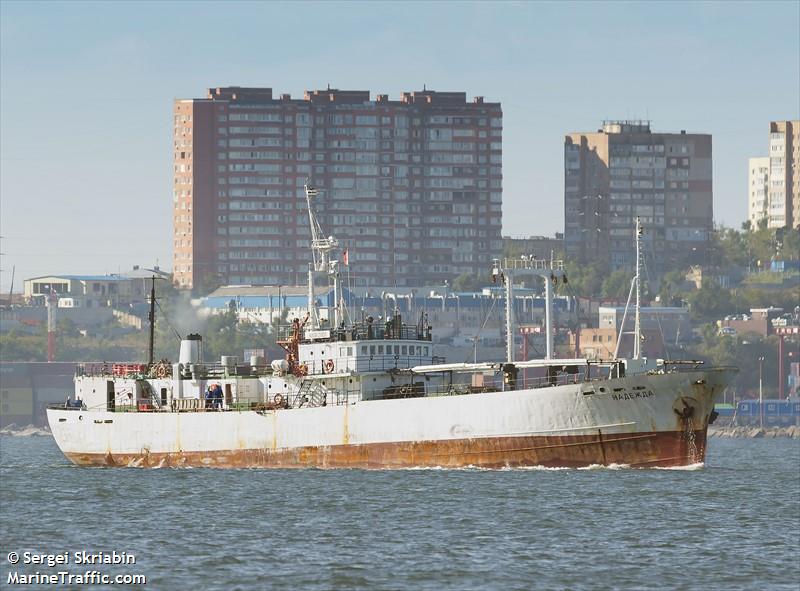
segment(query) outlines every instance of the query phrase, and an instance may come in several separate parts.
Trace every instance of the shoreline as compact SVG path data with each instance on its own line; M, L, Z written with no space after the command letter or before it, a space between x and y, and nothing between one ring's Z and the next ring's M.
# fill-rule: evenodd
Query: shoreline
M12 423L0 429L0 436L26 437L37 436L48 436L52 437L51 431L46 427L38 427L32 424L22 427L20 427Z
M709 425L708 430L708 437L725 438L783 438L800 439L800 426L796 425L782 426L771 426L762 428L754 426L714 425Z

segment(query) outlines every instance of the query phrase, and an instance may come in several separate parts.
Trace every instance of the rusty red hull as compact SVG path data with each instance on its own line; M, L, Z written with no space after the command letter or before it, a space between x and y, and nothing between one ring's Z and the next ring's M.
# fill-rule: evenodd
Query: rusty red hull
M704 461L706 448L706 429L694 431L652 432L571 436L532 436L481 438L391 443L356 444L271 450L267 449L224 450L209 452L152 453L144 454L93 454L65 453L70 460L79 465L151 467L284 468L323 468L391 469L440 467L449 468L475 467L486 468L524 467L534 466L575 468L596 465L627 465L633 467L677 467L691 465Z

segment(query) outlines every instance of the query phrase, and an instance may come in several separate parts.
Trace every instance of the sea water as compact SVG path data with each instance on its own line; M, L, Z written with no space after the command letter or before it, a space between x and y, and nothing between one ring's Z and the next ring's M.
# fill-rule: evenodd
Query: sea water
M7 588L12 573L50 575L58 572L145 575L147 584L114 587L150 589L378 589L382 590L637 589L798 589L800 578L800 441L784 439L711 439L706 464L679 470L608 468L587 469L439 470L364 471L79 468L68 463L50 438L0 437L0 587ZM75 552L98 556L133 555L134 564L77 564ZM23 564L24 554L67 555L68 565ZM28 588L102 588L78 583L71 585L24 585ZM20 563L9 564L9 552L18 553Z

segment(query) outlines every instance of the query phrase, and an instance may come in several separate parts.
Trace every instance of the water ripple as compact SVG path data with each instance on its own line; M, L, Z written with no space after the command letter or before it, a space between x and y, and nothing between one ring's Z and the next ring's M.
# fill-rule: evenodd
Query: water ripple
M50 438L3 438L0 442L0 547L7 550L46 552L115 550L136 554L135 571L148 575L148 589L365 589L369 590L662 589L797 589L800 539L800 442L788 440L712 440L707 463L680 470L642 470L623 466L582 469L425 470L371 471L162 469L81 469L66 463ZM5 582L10 567L0 555L0 576Z

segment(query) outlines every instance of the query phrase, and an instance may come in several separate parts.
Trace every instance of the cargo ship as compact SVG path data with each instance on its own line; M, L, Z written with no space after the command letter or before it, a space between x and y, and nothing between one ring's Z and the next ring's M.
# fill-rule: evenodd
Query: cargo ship
M591 466L672 467L694 465L705 461L707 424L713 420L714 402L737 369L707 367L700 361L649 360L640 355L639 306L639 257L641 229L637 221L637 269L627 301L636 293L633 357L604 360L554 359L550 310L555 282L566 280L562 262L528 257L493 262L492 279L505 286L507 355L505 360L470 363L449 363L435 355L431 328L424 314L409 324L396 312L386 318L350 318L342 297L337 239L323 234L311 204L318 191L305 188L312 236L312 256L308 271L308 315L294 319L278 338L286 357L270 362L256 356L247 363L228 356L213 364L204 361L201 335L189 335L181 341L177 363L154 362L152 346L155 288L151 292L151 342L149 363L83 366L76 369L74 399L47 409L48 421L59 448L70 461L85 466L255 468L349 468L372 469L428 468L581 467ZM514 277L539 276L545 285L545 359L515 361L512 300ZM334 304L325 311L314 300L314 282L321 274L334 286Z

